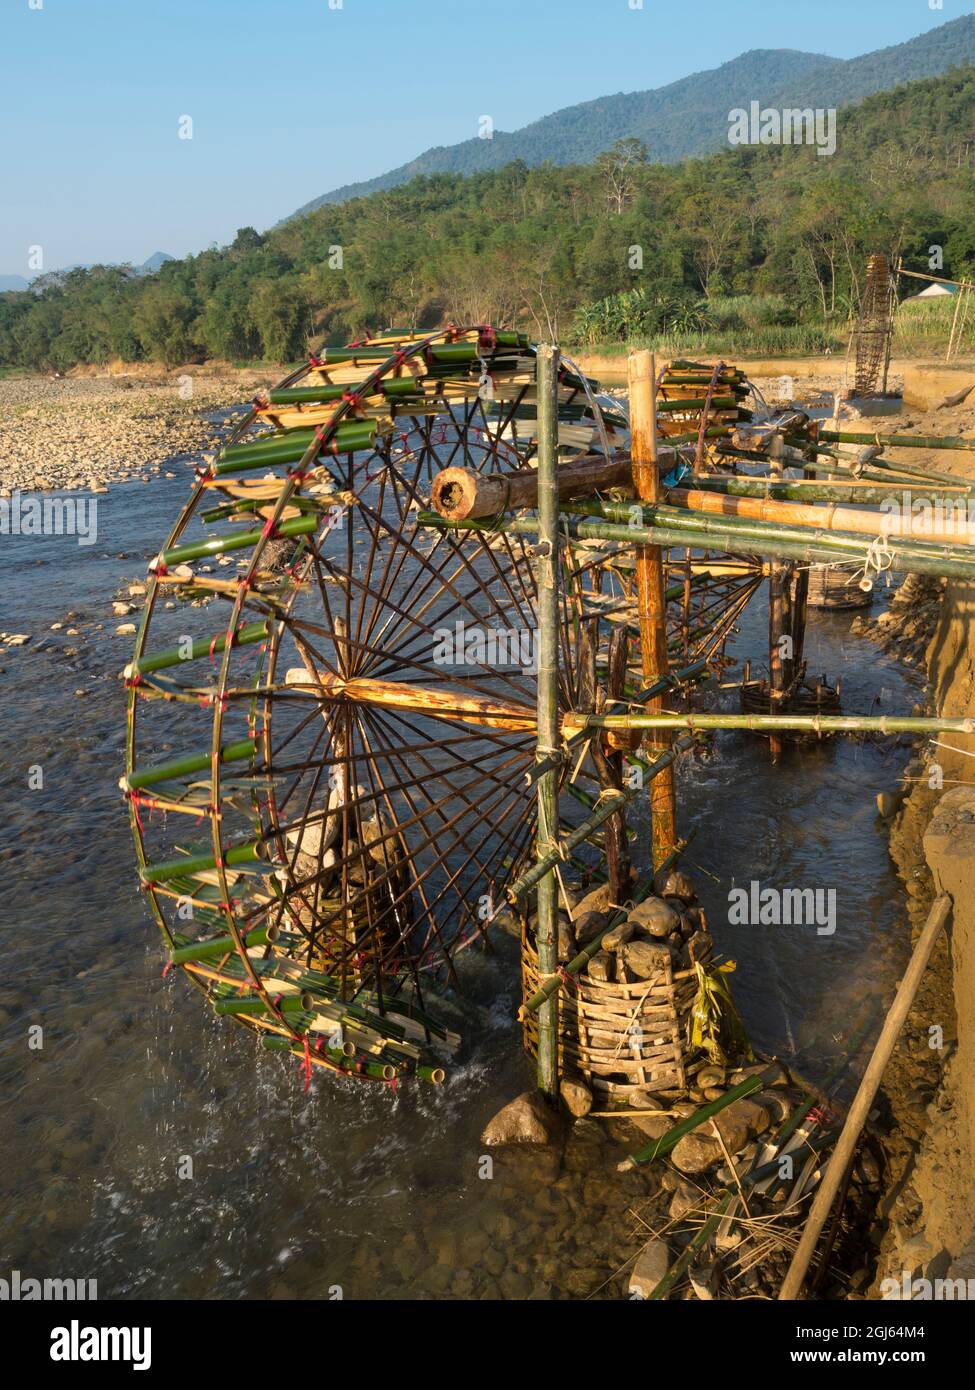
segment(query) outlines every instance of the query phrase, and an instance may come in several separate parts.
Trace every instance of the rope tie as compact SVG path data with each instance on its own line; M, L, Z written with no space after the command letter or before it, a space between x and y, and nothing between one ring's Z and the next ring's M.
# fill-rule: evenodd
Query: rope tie
M853 573L847 583L857 580L859 588L865 592L872 590L875 582L884 576L889 586L889 575L896 557L889 544L889 537L881 534L868 545L862 568Z

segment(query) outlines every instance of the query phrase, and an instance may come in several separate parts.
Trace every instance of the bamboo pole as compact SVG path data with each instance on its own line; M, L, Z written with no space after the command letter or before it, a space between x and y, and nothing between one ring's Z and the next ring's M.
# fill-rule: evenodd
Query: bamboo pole
M819 1237L848 1164L852 1157L901 1030L906 1020L937 939L949 916L952 904L949 896L943 893L934 901L886 1019L809 1212L805 1227L779 1294L781 1302L796 1299L800 1292Z
M967 498L959 498L961 517L956 519L951 502L947 520L918 515L896 516L879 511L859 511L835 506L807 505L755 497L716 495L708 490L673 488L668 493L668 502L684 509L727 517L738 517L845 533L861 533L873 536L893 536L949 544L975 545L975 527L969 522Z
M656 369L654 355L645 349L630 353L628 360L632 475L637 497L655 506L660 500L656 419ZM669 671L666 625L666 602L661 545L645 543L637 547L636 570L643 678L646 686L652 686ZM673 850L677 842L675 786L672 767L667 767L651 784L652 858L655 870ZM651 738L647 746L658 756L668 749L669 739L665 735ZM662 694L647 702L647 709L663 710L664 704Z
M945 450L975 450L975 438L951 436L882 435L873 433L827 430L819 430L818 439L828 442L868 445L880 445L884 447L936 449Z
M628 804L640 793L640 787L630 790L613 792L597 800L593 813L562 839L560 846L552 849L508 886L505 893L510 902L515 902L524 897L538 881L583 842L610 817ZM695 741L692 736L685 736L675 741L671 750L666 754L667 761L660 759L645 768L644 777L649 779L659 775L669 767L678 755L692 746Z
M709 518L700 520L675 508L668 516L666 508L656 509L653 527L639 527L602 518L614 516L612 505L581 501L565 503L564 510L600 518L590 522L563 522L563 530L571 539L605 539L625 545L652 544L719 551L741 556L781 556L811 563L864 563L873 546L864 537L793 530L768 523L746 523L736 519ZM975 581L975 557L963 555L964 546L957 549L893 540L886 545L885 568L893 572L926 574ZM435 512L420 513L419 524L517 534L538 535L538 521L531 517L515 517L493 523L469 522L448 523Z
M537 505L539 478L535 468L500 474L482 474L472 469L451 466L442 470L434 480L431 492L432 505L441 515L453 520L490 516ZM632 471L629 457L621 454L607 459L602 455L589 455L558 466L556 478L559 500L574 496L590 496L609 487L631 487Z
M739 476L701 475L695 481L695 489L723 495L763 498L775 501L806 502L824 501L845 504L874 506L895 499L899 490L911 490L916 483L892 479L884 488L873 483L855 481L830 483L821 481L781 480L765 477L752 478ZM967 501L969 488L960 484L954 488L942 485L935 489L924 489L923 498L932 502Z
M949 732L968 734L975 733L975 718L955 717L780 714L776 715L680 713L664 712L653 714L594 715L570 712L562 717L563 734L590 728L622 733L640 729L666 728L699 731L730 729L746 729L764 732L771 730L792 730L812 733L877 732L884 734Z
M553 759L560 753L558 702L558 651L559 629L558 586L558 485L557 481L558 413L557 398L559 352L553 345L542 344L537 348L536 369L538 420L538 516L539 538L536 550L538 629L537 725L536 760ZM552 868L538 881L536 896L536 946L540 979L557 975L557 882ZM555 1104L558 1094L558 1000L553 997L543 1004L538 1016L537 1079L540 1090ZM558 796L559 774L556 766L537 779L537 808L536 857L540 862L558 849Z

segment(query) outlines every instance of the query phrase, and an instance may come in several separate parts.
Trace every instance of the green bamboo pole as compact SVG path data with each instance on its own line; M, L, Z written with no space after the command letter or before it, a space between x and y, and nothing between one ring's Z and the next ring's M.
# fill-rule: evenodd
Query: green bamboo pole
M145 865L141 872L142 881L149 883L157 883L210 870L216 867L216 856L212 855L188 855L172 860ZM223 864L233 866L258 862L264 859L264 846L262 840L228 848L223 857Z
M895 489L911 489L912 483L891 481L887 487L854 487L839 483L803 484L764 478L728 477L701 475L694 479L694 488L726 495L804 502L811 501L825 501L846 504L862 504L875 506L898 498ZM967 501L967 488L961 486L954 491L939 489L924 490L924 498L936 501Z
M685 546L702 550L718 550L739 556L782 556L812 563L848 563L866 559L870 544L863 536L845 536L841 533L808 531L800 540L779 535L781 529L772 523L751 523L745 528L728 531L704 525L673 525L668 521L649 527L629 526L609 521L562 521L562 533L573 539L603 539L629 545L646 544ZM965 558L949 547L920 550L893 540L888 543L891 571L975 580L975 560ZM419 513L418 523L434 527L534 535L538 534L538 521L531 517L514 517L491 523L473 521L447 522L435 512ZM579 511L578 502L565 502L561 510ZM587 504L593 515L601 511L600 503ZM702 514L683 513L695 522Z
M256 460L265 461L276 459L285 462L300 458L327 431L327 425L315 427L302 427L262 434L244 442L228 446L218 454L216 473L221 474L243 467ZM376 420L350 420L339 423L332 437L322 445L331 452L343 452L367 446L375 436L377 425Z
M535 864L510 884L505 892L510 902L515 902L524 897L536 883L588 837L612 815L640 795L645 788L641 787L595 799L594 812L563 838L560 844L538 859ZM651 763L642 763L645 779L652 778L673 764L679 754L694 745L695 739L687 736L676 741L673 747ZM570 786L570 790L590 800L587 795Z
M236 951L236 944L233 937L228 935L195 942L174 948L170 951L170 959L173 964L181 964L219 957ZM249 948L264 945L277 939L278 933L277 928L273 925L257 927L245 937L245 945Z
M345 384L332 385L323 382L319 386L277 389L270 390L267 394L268 402L273 405L308 403L327 403L340 400L348 393L359 393L361 386ZM369 395L396 397L423 395L423 387L415 376L385 379L369 389Z
M558 437L558 351L553 345L538 345L536 363L538 422L538 517L539 537L536 549L537 599L539 650L537 684L537 728L536 761L555 758L561 753L558 708L558 648L559 626L558 591L558 492L557 469ZM554 977L557 967L557 881L551 866L538 879L536 899L536 945L540 978ZM549 863L558 855L558 772L554 767L537 778L537 815L536 856L539 863ZM554 1103L558 1095L558 1053L557 998L550 999L538 1013L537 1079L540 1090Z
M261 528L234 532L200 541L186 543L161 552L149 565L150 572L159 573L179 564L253 546L262 538L265 530ZM318 516L303 516L277 523L272 535L283 538L305 535L315 532L321 523Z
M685 728L691 730L746 729L762 732L788 730L816 733L857 732L902 733L924 733L947 732L967 734L975 732L975 719L960 717L821 715L780 714L771 715L672 713L667 712L659 714L571 715L571 728L596 728L620 732L659 728Z
M212 755L207 753L190 755L148 768L134 769L132 773L121 779L120 784L123 790L137 790L161 782L178 779L209 768L212 762ZM256 740L248 739L221 746L220 762L230 762L248 759L256 754L258 745Z
M126 668L126 677L130 679L134 675L145 675L155 671L176 666L184 662L222 653L227 645L227 634L225 632L211 638L194 639L188 653L179 648L140 657ZM269 636L270 620L241 625L233 634L231 645L235 647L260 642Z
M868 446L877 444L886 447L920 448L934 450L975 450L975 438L903 435L885 435L863 432L837 431L822 429L818 431L818 438L824 441Z

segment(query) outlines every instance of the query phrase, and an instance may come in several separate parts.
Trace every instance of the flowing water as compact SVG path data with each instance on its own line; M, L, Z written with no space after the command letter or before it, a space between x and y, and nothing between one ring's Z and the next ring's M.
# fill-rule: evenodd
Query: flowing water
M0 649L3 916L0 1273L97 1279L99 1297L529 1297L621 1295L615 1272L634 1248L625 1209L648 1188L643 1174L614 1172L621 1145L592 1121L576 1126L563 1163L511 1153L486 1160L478 1135L492 1113L531 1082L515 1019L519 992L516 943L501 936L496 954L465 957L464 1047L444 1086L388 1088L316 1076L306 1094L300 1067L259 1051L250 1035L214 1020L179 974L162 978L159 940L138 890L126 816L116 784L123 767L124 693L117 678L132 641L115 635L109 602L122 583L140 580L184 500L189 478L117 486L100 499L98 542L82 548L70 537L0 539L0 629L35 634L28 647ZM866 996L888 1000L907 952L906 914L873 805L876 792L895 783L907 750L847 739L794 748L776 768L760 739L724 734L709 757L682 767L678 789L681 831L698 828L688 855L719 949L738 963L734 992L755 1046L792 1059L812 1077L823 1076ZM845 710L906 712L917 698L915 678L850 633L851 617L809 612L809 671L842 677ZM728 923L728 889L755 879L764 887L835 890L835 932L808 926L733 926ZM757 600L746 613L735 650L760 664L765 642L765 606ZM78 637L48 631L55 621L78 629ZM29 790L29 773L38 766L44 786Z

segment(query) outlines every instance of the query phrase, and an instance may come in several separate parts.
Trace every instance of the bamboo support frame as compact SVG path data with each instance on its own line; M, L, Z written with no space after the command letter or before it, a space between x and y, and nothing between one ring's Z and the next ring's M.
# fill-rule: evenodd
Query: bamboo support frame
M558 694L558 611L559 555L557 462L558 440L557 407L557 349L550 345L539 345L536 362L538 407L538 514L539 538L536 553L538 624L537 723L536 761L554 758L559 753ZM538 879L536 894L536 922L535 935L539 972L549 978L557 971L557 883L553 867ZM538 1015L537 1080L540 1089L554 1105L558 1095L558 1019L557 1000L546 1001ZM554 768L537 777L537 809L536 856L540 864L558 852L558 800L559 772Z
M660 488L656 418L656 366L653 354L645 350L629 354L628 369L633 483L638 497L653 506L659 502ZM636 572L644 686L653 686L669 669L666 626L666 601L661 546L643 543L637 547ZM672 851L677 843L675 790L672 767L668 767L651 785L652 860L656 869ZM663 735L649 739L649 749L658 756L666 750L669 740ZM649 709L663 709L663 695L648 701Z

